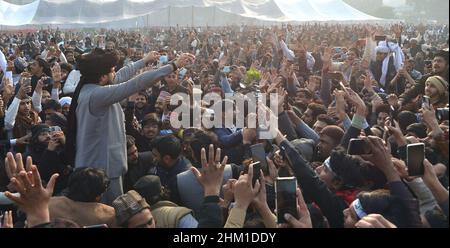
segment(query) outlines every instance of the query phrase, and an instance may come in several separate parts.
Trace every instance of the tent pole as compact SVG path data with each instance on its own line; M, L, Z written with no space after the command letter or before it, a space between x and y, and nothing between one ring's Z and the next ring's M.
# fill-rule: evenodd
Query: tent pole
M170 28L170 24L171 12L171 6L169 6L168 9L168 25Z
M214 4L213 13L213 26L217 25L216 24L215 20L216 16L216 7Z

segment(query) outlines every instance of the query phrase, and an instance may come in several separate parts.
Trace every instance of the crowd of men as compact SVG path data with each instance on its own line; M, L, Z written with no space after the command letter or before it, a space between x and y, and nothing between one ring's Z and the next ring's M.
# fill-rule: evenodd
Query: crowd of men
M321 23L264 27L241 26L188 28L149 28L138 31L124 30L70 30L48 29L0 32L0 206L2 227L98 227L148 228L293 227L297 228L404 227L448 228L449 80L448 25L389 24L385 25ZM213 118L234 119L242 113L246 122L262 113L240 108L230 99L250 94L277 94L277 102L258 106L264 115L275 117L278 125L271 139L261 139L259 127L225 125L212 127L195 126L173 127L175 108L185 105L191 111L195 108ZM275 211L281 200L275 186L279 177L295 177L298 187L294 194L298 211L281 215L281 211ZM170 103L176 94L203 95L217 93L223 100L215 103L204 101ZM424 152L419 173L411 173L412 146L423 144ZM260 143L266 154L260 171L254 170L258 155L254 147ZM224 110L229 103L234 110L214 114L213 107L218 106Z

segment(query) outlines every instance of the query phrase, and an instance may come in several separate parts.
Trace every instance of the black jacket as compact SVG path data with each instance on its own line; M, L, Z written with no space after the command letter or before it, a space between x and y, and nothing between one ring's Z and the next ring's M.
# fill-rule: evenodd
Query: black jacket
M217 196L207 196L206 198L205 196L203 203L201 207L201 211L198 212L196 217L198 221L198 228L223 228L223 217L222 210L219 205L220 198Z
M344 219L343 210L348 207L342 198L331 192L325 183L320 180L309 164L296 150L288 140L284 140L280 145L280 147L284 148L286 156L290 162L296 178L305 198L305 201L314 202L318 205L324 215L328 220L331 227L338 228L344 228Z
M148 151L150 152L144 152L138 153L138 159L137 164L133 164L128 163L128 170L124 177L123 178L123 184L124 192L127 192L134 189L133 185L142 177L148 174L149 169L154 166L152 152Z

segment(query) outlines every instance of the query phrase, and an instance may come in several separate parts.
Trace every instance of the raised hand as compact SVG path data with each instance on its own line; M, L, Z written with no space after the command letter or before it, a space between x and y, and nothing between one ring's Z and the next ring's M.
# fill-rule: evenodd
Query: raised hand
M266 158L268 165L270 179L273 181L271 182L275 181L278 176L278 170L273 161L268 157L266 157Z
M28 93L31 93L32 89L32 86L31 85L21 84L21 85L18 92L16 96L17 96L17 98L21 100L25 99Z
M42 96L42 92L44 85L44 80L47 78L43 77L42 78L38 80L37 85L36 83L35 91Z
M371 92L373 91L372 80L369 73L366 73L366 75L361 75L361 79L363 80L364 88L365 89Z
M394 168L391 158L391 154L388 150L383 144L383 140L377 137L373 136L365 137L363 139L369 147L371 151L371 153L367 155L360 155L363 159L371 162L384 173L387 178L389 182L397 181L401 180Z
M224 207L228 207L229 204L233 201L234 197L234 184L235 184L237 180L235 179L229 179L222 187L223 197L223 201L222 203Z
M270 74L269 72L265 72L262 77L259 83L260 88L264 88L265 87L269 84L270 80Z
M53 80L55 82L61 82L62 78L61 69L59 64L57 63L55 63L55 64L51 69Z
M282 87L277 89L278 98L278 102L277 104L278 108L278 112L279 114L283 112L284 110L285 98L286 100L287 95L287 91L283 88Z
M177 67L177 68L181 68L187 66L185 65L193 64L195 60L195 56L191 54L187 53L183 53L176 61L175 63Z
M332 58L334 54L333 49L331 47L327 47L326 49L325 47L324 54L322 56L323 65L323 69L329 68L331 61Z
M10 211L5 211L3 217L3 223L0 223L0 227L3 228L13 228L13 217L11 209ZM1 218L0 220L1 222Z
M254 186L252 185L253 171L253 166L251 163L248 170L248 174L241 175L236 183L235 182L234 189L234 194L236 206L234 207L246 210L255 197L258 195L261 186L260 179L258 179Z
M148 53L143 59L145 63L153 62L158 60L160 56L159 52L156 51L152 51Z
M220 163L221 153L221 149L217 148L216 152L214 154L214 146L211 144L209 147L208 156L207 160L206 152L205 148L202 148L201 153L201 160L202 168L201 172L195 167L190 168L203 188L206 196L213 195L219 195L220 189L222 184L224 169L228 159L227 155Z
M400 106L399 105L399 101L398 96L394 94L391 94L389 95L387 100L389 105L396 107Z
M5 77L3 77L2 81L3 95L12 95L14 91L14 87L12 82L11 82L9 78Z
M359 95L350 88L346 88L347 93L347 97L350 102L358 109L365 110L366 107L364 102Z
M258 209L268 208L267 201L267 196L266 191L264 174L263 173L261 169L260 174L261 175L259 179L260 185L260 189L256 196L254 197L252 202L257 210Z
M13 195L8 190L4 195L17 204L21 210L25 212L27 216L27 225L30 227L40 224L46 223L50 221L49 211L48 207L50 199L53 193L53 191L58 174L53 174L48 183L46 188L43 187L41 178L38 170L36 166L32 165L32 161L31 157L27 157L26 168L29 168L29 171L23 170L23 164L16 167L22 170L11 178L11 182L20 194L20 196ZM8 162L11 162L12 153L8 158ZM6 167L15 167L11 163Z
M440 129L438 120L437 120L434 108L430 106L426 106L424 105L421 110L423 123L432 130Z
M15 157L13 155L11 152L8 152L6 157L5 158L5 167L6 173L9 179L12 179L13 177L17 177L18 173L21 171L25 170L23 162L21 153L17 153Z

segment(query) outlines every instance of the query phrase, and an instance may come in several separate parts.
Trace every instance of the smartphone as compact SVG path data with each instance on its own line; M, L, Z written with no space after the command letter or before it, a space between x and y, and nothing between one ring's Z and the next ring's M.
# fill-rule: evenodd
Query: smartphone
M368 146L364 140L357 138L352 138L349 143L347 153L350 155L359 155L368 154L369 152L367 148Z
M160 58L160 64L163 64L168 62L168 56L166 55L161 55Z
M423 96L422 97L422 108L426 107L427 109L430 105L430 97L425 95Z
M397 116L397 112L394 106L390 105L390 110L389 108L390 113L389 114L391 122L391 126L394 127L395 127L395 125L394 120L395 120Z
M185 68L181 68L183 69L179 70L179 78L182 79L183 79L187 72L187 69Z
M261 143L257 143L259 144L252 145L250 148L252 155L253 161L262 163L261 164L261 168L265 172L268 167L268 166L266 158L266 154L264 149L264 145Z
M30 86L31 84L31 77L26 77L25 79L24 77L23 84L25 86Z
M99 224L97 225L83 226L83 228L108 228L108 225L106 224Z
M375 37L375 41L385 41L386 39L386 35L380 35L382 36L378 35L376 36Z
M230 73L231 71L231 67L230 66L226 66L223 68L223 72L226 73Z
M12 84L14 84L13 80L13 76L12 71L6 71L5 74L5 78L9 79L9 82Z
M416 144L411 144L407 145L407 159L406 163L408 168L408 172L409 176L422 176L424 173L424 169L423 162L425 158L425 147L424 143L414 143Z
M287 212L296 218L298 218L297 206L296 191L297 185L297 181L295 177L278 177L275 182L276 203L277 215L277 224L286 223L284 216Z
M260 173L261 167L261 163L262 162L258 161L251 164L252 166L253 164L253 173L252 184L254 188L256 181L260 178L261 174Z

